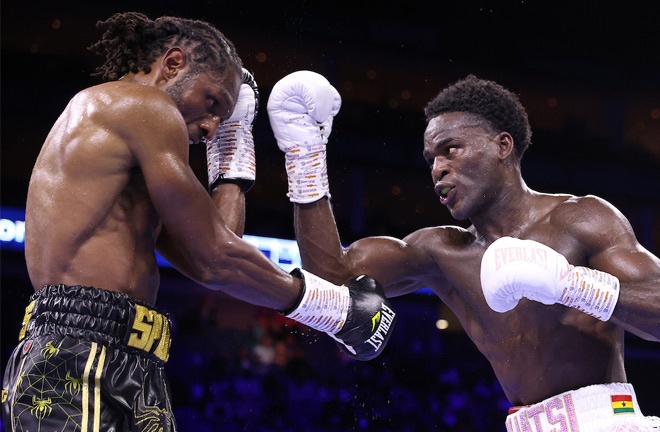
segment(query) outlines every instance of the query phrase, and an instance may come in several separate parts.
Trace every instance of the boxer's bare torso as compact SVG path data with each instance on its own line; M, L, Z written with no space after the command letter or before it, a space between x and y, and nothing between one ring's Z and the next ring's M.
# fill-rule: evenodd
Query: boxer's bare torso
M86 90L75 97L55 124L44 144L32 173L26 207L26 260L33 285L37 290L46 284L62 284L84 285L124 292L135 298L154 303L159 282L159 274L154 252L160 222L149 197L141 170L133 156L128 139L132 139L125 116L140 115L138 101L147 94L152 98L162 92L154 88L117 82L113 82ZM154 116L144 116L144 128L153 128ZM166 108L177 109L164 96L158 99ZM184 145L186 136L179 137Z
M481 288L479 268L487 243L475 235L473 228L467 230L451 227L425 229L404 239L407 243L428 253L438 267L423 280L457 316L469 337L490 362L509 400L518 405L530 404L562 392L597 383L626 382L623 360L623 330L612 323L604 323L576 310L557 305L550 306L523 299L512 311L502 314L491 311L485 301ZM580 244L569 229L562 228L563 221L574 209L568 210L563 207L580 206L580 200L561 196L538 195L534 200L536 204L529 214L542 215L538 219L532 220L516 235L520 238L536 240L558 250L575 265L587 265L588 248Z
M163 215L185 215L188 211L181 202L173 202L169 194L179 187L202 189L189 166L188 142L197 142L208 132L203 125L209 109L205 97L197 102L196 95L218 94L218 106L213 108L219 118L228 116L233 107L231 98L225 96L226 90L210 77L198 78L178 105L166 92L149 83L148 76L131 74L123 79L99 85L82 91L72 99L51 130L42 148L31 177L26 206L26 260L30 277L36 291L46 284L84 285L122 292L150 304L155 302L160 281L155 252ZM199 222L191 218L190 225L204 224L201 217ZM151 190L147 187L145 175L149 175Z

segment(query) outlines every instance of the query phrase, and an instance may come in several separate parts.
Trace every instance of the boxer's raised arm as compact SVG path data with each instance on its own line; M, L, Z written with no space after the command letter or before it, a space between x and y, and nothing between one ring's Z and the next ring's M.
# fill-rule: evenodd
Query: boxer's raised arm
M245 229L245 193L250 190L256 178L256 166L255 149L252 131L257 115L260 101L258 87L254 76L244 68L242 76L243 82L240 87L238 98L231 116L220 124L211 139L206 142L207 175L209 191L222 217L230 229L237 235L242 237Z
M286 76L275 85L268 100L268 112L271 125L279 147L284 153L289 186L287 195L294 206L294 224L303 264L305 268L329 280L339 283L357 275L366 274L375 278L384 288L388 296L400 295L423 287L416 277L423 273L414 268L430 262L430 258L424 253L397 239L386 237L377 237L360 240L345 249L341 244L330 202L330 191L326 162L326 148L334 119L341 107L341 96L325 77L310 71L299 71Z

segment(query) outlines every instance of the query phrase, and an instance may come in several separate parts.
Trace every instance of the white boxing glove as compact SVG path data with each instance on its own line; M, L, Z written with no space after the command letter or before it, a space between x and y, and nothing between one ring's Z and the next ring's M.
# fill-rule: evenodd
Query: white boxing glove
M286 165L289 187L287 195L292 202L301 203L308 203L330 195L327 175L326 146L332 127L333 118L338 113L341 106L341 97L335 88L320 74L305 70L292 73L283 78L274 85L268 101L267 108L271 126L279 148L285 152Z
M259 93L256 81L251 73L243 68L243 80L234 110L231 116L219 125L212 139L206 142L207 164L208 183L210 192L221 180L233 180L239 182L246 192L253 186L256 176L255 150L252 132L252 128L258 111L259 99Z
M603 321L609 320L618 299L619 291L619 280L614 276L604 272L584 267L570 265L564 256L545 245L531 240L524 240L507 237L502 237L491 244L483 255L481 266L481 285L486 300L490 308L501 314L515 308L522 297L549 305L559 303L579 310Z

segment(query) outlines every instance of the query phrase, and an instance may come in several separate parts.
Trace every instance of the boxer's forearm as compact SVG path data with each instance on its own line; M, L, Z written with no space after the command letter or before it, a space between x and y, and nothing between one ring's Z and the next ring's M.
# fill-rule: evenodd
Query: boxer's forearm
M294 226L304 268L318 275L335 283L341 283L353 276L348 266L337 228L329 199L324 198L312 203L294 205Z
M245 226L245 195L240 184L228 182L216 185L212 193L212 198L222 218L230 230L240 237L243 235Z
M594 268L599 268L615 275L620 279L620 294L617 304L612 313L611 321L628 331L644 339L652 341L660 341L660 259L639 244L629 228L621 234L614 232L612 237L617 239L617 244L607 249L607 253L597 255L590 260L589 265Z
M655 280L647 282L635 282L621 283L621 288L619 300L610 320L626 330L644 339L651 341L660 342L660 278Z

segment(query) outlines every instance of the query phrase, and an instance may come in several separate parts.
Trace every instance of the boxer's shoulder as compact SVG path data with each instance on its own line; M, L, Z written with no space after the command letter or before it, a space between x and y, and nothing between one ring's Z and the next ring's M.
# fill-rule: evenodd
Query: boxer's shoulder
M557 201L552 207L549 213L551 223L563 225L579 225L582 223L587 223L591 225L608 224L621 217L621 213L612 204L600 197L593 195L586 195L584 196L565 196Z
M477 237L471 228L464 228L459 226L445 225L446 226L429 227L420 229L409 235L404 240L406 243L415 248L425 251L433 256L437 259L444 255L451 256L462 256L478 246Z
M573 263L583 262L584 258L602 250L612 244L613 239L629 237L631 230L629 222L617 208L607 201L594 195L583 196L564 196L551 206L546 216L539 218L525 233L524 237L538 241L550 246L567 257ZM607 236L602 235L607 232Z

